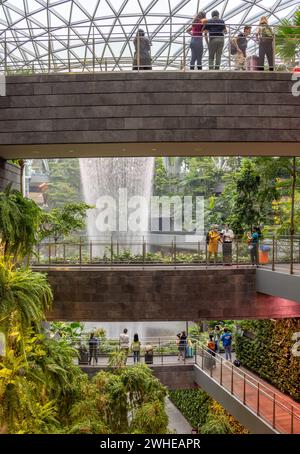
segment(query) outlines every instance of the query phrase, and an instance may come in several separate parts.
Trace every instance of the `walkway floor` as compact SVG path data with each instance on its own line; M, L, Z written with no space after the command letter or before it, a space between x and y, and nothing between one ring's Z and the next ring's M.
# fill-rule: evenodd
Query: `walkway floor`
M169 424L168 428L172 433L179 434L191 434L192 428L188 422L182 414L175 405L171 402L169 398L166 398L166 411L169 418Z
M266 421L280 433L291 433L300 434L300 404L284 394L256 375L245 368L233 368L234 373L232 373L232 364L226 361L223 362L222 373L220 365L217 361L216 367L211 370L205 365L205 358L204 361L204 370L209 374L219 383L222 382L223 387ZM202 369L202 361L199 357L198 364ZM244 373L248 374L244 380Z

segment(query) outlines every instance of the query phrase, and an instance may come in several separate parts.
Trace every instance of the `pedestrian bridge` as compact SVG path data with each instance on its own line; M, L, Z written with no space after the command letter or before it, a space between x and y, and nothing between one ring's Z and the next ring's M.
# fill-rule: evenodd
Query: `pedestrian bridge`
M47 320L116 321L168 321L242 319L260 319L300 317L300 303L270 294L258 293L256 287L256 268L245 265L227 267L222 265L218 266L181 265L175 266L113 266L33 267L37 271L46 272L54 294L54 307L47 315ZM277 273L273 273L275 281Z
M120 71L120 72L20 75L7 76L7 95L0 98L0 157L5 159L26 158L121 156L133 156L250 155L283 155L290 156L299 154L300 133L299 128L300 107L299 98L292 95L292 73L269 72L191 71L150 72Z
M177 356L167 356L162 354L162 344L160 344L151 367L155 376L166 386L170 389L186 389L198 386L216 400L231 414L252 433L261 434L273 433L290 434L300 434L300 405L243 367L239 368L224 359L222 355L216 354L213 359L208 348L201 345L196 347L194 357L178 362ZM97 365L88 366L81 365L82 370L91 376L101 370L108 369L108 358L103 356ZM133 365L132 358L128 358L127 365Z

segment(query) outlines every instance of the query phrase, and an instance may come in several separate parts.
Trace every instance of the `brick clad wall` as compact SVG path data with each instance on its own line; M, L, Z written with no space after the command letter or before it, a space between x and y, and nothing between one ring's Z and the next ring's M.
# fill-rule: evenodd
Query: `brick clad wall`
M0 156L8 157L10 145L23 154L22 148L17 148L18 144L29 147L24 153L30 154L30 145L61 144L51 151L52 155L69 156L70 148L62 146L86 144L86 148L80 147L71 150L74 155L88 155L93 144L107 145L150 143L220 143L241 143L272 144L284 143L282 154L288 154L300 140L299 120L300 116L299 98L292 96L292 74L259 72L248 73L224 72L149 72L143 73L107 73L60 75L8 76L7 81L7 97L0 97ZM38 151L46 156L50 150L37 147ZM92 152L100 155L105 154L105 147ZM241 146L239 154L249 154L249 148L245 152ZM121 147L122 152L130 154L130 150ZM189 152L197 153L191 146Z
M54 309L48 316L49 320L115 321L172 320L181 320L255 318L257 314L258 308L256 301L255 278L255 269L235 269L167 270L156 270L152 268L143 270L124 269L108 270L91 269L75 270L48 270L48 277L54 291Z

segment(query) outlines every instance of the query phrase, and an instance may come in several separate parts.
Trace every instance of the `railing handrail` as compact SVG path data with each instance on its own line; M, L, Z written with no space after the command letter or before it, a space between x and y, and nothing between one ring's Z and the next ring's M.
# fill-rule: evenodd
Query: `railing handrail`
M238 367L231 363L230 362L230 370L232 367L234 372L241 378L245 376L248 381L248 384L257 390L259 390L264 393L266 397L273 401L272 396L275 396L282 401L286 401L289 406L295 410L291 410L278 400L276 400L276 404L280 406L290 414L294 413L293 414L300 422L300 410L291 402L285 397L279 394L271 388L269 387L246 372L241 372ZM200 347L210 354L214 353L214 357L218 359L222 363L222 367L229 367L228 365L224 364L224 358L219 354L211 350L204 344L199 344L198 347ZM271 396L261 389L261 385L262 386L269 391L270 391ZM253 383L253 379L255 382L257 383ZM210 378L214 379L213 377Z
M0 29L0 37L3 41L4 55L0 60L1 65L6 73L21 71L32 71L32 73L61 72L80 69L84 71L114 71L127 69L127 62L132 70L133 55L123 56L122 52L126 53L123 47L120 55L105 56L101 49L98 56L95 47L99 44L107 44L115 42L122 42L130 47L138 29L141 24L136 22L131 24L115 25L112 31L112 23L108 24L94 23L90 24L66 25L51 27L40 27L20 28L16 27ZM164 24L165 27L172 26L172 36L169 31L162 30L162 22L152 23L148 25L146 35L150 41L160 42L163 46L155 56L152 65L154 70L163 67L164 71L176 69L185 71L186 67L189 44L185 38L190 35L188 31L192 23L192 17L187 17L185 21L174 18L170 24ZM237 36L237 32L243 29L244 24L239 24L230 23L225 20L228 33L224 34L228 40L228 53L224 48L223 63L226 69L232 70L231 61L233 57L229 51L231 39ZM42 51L38 56L30 53L25 59L17 57L9 59L10 55L26 43L40 44ZM274 40L287 38L298 40L298 34L293 33L284 36L278 35L276 30L280 27L280 24L270 24L274 34ZM162 55L166 48L166 44L171 45L173 43L180 44L182 51L171 54L167 50L167 56ZM258 40L257 29L260 25L256 22L249 25L253 28L253 32L249 35L249 40L256 45ZM85 56L76 55L73 51L79 47L86 48ZM279 63L285 64L280 57L276 60L276 52L274 52L274 65L276 69ZM54 49L52 45L53 41L59 43L61 47ZM67 52L67 58L62 55L56 55L56 52ZM145 66L138 64L137 69L142 71ZM300 27L291 25L291 29L298 30ZM123 26L132 28L125 32ZM87 49L92 55L88 56Z
M218 353L208 348L206 344L191 336L187 336L187 342L191 341L194 347L206 352L210 354L214 354L214 358L218 360L224 368L233 369L234 373L240 377L238 378L246 379L248 385L264 394L266 398L270 399L272 402L277 396L276 404L285 410L290 414L293 414L300 422L300 408L297 408L294 403L288 400L288 398L280 394L275 390L256 378L248 372L242 371L232 363L228 364L224 363L224 358ZM178 340L179 340L177 336L150 336L148 337L143 337L139 339L142 347L146 347L150 342L155 347L162 347L173 342L177 344ZM90 333L89 332L79 337L77 342L81 342L83 341L88 342ZM116 344L120 343L120 338L105 338L105 341L115 342ZM101 339L98 338L101 347ZM131 345L132 339L128 344ZM285 405L289 405L289 408ZM289 409L293 407L293 410Z

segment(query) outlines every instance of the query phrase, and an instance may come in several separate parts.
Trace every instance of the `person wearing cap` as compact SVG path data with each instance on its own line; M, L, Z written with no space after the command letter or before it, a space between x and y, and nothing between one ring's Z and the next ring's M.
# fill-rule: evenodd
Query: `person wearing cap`
M145 35L145 30L139 29L136 36L133 41L135 49L134 59L133 64L133 70L152 70L151 53L150 55L151 44L149 40Z
M224 20L219 18L219 12L216 10L212 12L212 19L209 19L203 28L203 32L206 36L209 35L209 41L208 45L209 51L209 70L219 70L220 68L222 54L224 46L224 35L227 31L226 26Z

